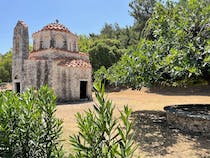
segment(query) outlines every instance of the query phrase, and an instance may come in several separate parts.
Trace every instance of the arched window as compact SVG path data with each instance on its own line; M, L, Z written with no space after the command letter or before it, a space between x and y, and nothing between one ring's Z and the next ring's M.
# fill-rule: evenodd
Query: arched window
M40 49L43 49L43 41L40 41Z
M69 45L69 50L72 51L72 47L70 42Z
M33 50L36 50L36 42L37 41L33 40Z
M19 79L19 76L17 75L15 75L14 79Z
M73 43L73 51L77 51L77 45L75 40Z
M55 48L55 45L56 43L54 39L51 39L50 42L50 48Z
M63 42L63 49L66 50L67 50L67 41L65 39Z

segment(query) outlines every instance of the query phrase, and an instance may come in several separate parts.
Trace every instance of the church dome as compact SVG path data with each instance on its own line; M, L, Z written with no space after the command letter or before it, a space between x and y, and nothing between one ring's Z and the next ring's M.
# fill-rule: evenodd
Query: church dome
M37 51L45 49L50 49L50 48L63 50L73 52L78 52L78 39L77 35L73 34L67 27L62 24L61 25L57 19L54 23L51 23L43 27L40 31L36 32L32 35L33 39L33 51Z
M54 30L64 32L70 32L69 29L62 24L61 25L57 19L55 23L51 23L45 26L41 29L41 31L50 30Z

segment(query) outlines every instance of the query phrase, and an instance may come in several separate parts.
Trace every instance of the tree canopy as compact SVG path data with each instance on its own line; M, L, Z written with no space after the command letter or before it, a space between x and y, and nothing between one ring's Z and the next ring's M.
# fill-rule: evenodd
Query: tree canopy
M102 66L106 66L104 67L108 68L118 61L123 54L125 50L121 49L120 46L120 41L113 39L100 39L102 40L98 40L94 41L92 45L90 50L89 51L90 59L94 70L96 70L100 68Z
M11 81L12 71L12 52L10 49L10 51L3 55L0 54L0 82L7 82Z
M119 62L115 64L107 70L106 78L112 82L129 86L133 88L139 88L143 85L151 85L160 84L176 86L179 85L186 84L190 81L195 81L199 79L204 79L210 83L210 51L209 46L210 42L209 38L210 34L210 6L206 0L196 1L198 0L189 0L182 3L176 3L167 1L165 5L160 3L156 3L151 17L148 19L147 24L144 29L143 37L140 41L137 47L132 49L122 56Z

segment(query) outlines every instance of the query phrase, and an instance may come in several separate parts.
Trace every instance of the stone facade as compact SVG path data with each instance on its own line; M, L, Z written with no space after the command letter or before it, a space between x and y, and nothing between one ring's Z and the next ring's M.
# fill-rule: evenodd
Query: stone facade
M92 68L89 60L89 56L85 53L78 52L78 37L74 34L69 31L64 25L57 23L59 22L49 24L44 27L40 31L36 32L32 35L33 39L33 51L29 53L29 45L28 28L26 24L22 21L18 21L18 22L14 30L13 45L13 59L12 70L13 90L19 92L24 92L27 88L33 87L37 89L41 86L46 84L50 86L54 91L57 97L58 101L64 102L67 101L74 101L84 99L92 100L92 94L91 90L92 86L91 78Z

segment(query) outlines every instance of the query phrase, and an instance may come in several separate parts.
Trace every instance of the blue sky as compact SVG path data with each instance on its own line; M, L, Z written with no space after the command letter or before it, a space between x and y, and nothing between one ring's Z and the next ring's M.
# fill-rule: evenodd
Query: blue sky
M39 30L48 23L55 22L55 19L58 19L60 23L64 24L66 26L73 32L79 34L99 33L101 28L103 27L105 23L118 23L121 27L128 26L132 25L134 20L129 14L129 9L128 5L131 0L32 0L2 0L0 6L0 53L5 54L12 46L13 30L18 20L24 20L29 28L29 35L31 39L31 34Z

